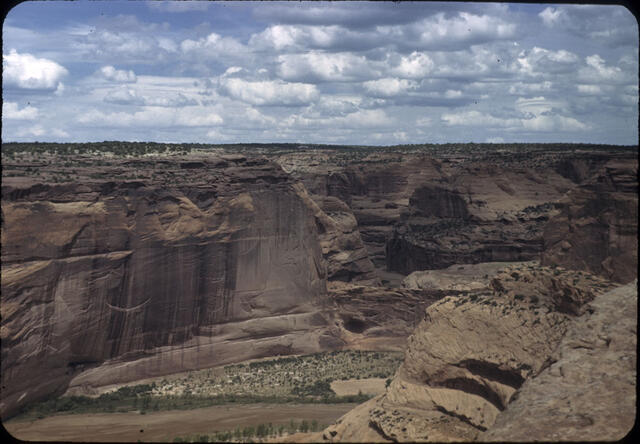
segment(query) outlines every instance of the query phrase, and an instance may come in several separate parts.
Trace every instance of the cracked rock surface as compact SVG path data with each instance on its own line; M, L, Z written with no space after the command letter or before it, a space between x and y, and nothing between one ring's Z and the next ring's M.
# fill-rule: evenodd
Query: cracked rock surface
M636 416L637 280L627 285L596 297L588 306L585 314L574 321L550 359L551 364L534 378L525 382L505 411L499 414L492 428L478 437L481 441L616 441L624 438L634 425Z
M353 410L324 432L325 439L336 441L468 441L484 437L483 432L492 429L498 418L508 414L512 401L525 382L542 372L551 365L554 353L574 320L591 309L589 303L598 295L614 287L610 282L588 273L541 266L535 262L508 265L490 278L490 290L481 290L443 298L426 308L425 317L409 338L404 362L385 393ZM515 429L518 423L505 419ZM627 379L635 374L626 373ZM511 438L498 436L498 440ZM629 328L627 334L635 334Z

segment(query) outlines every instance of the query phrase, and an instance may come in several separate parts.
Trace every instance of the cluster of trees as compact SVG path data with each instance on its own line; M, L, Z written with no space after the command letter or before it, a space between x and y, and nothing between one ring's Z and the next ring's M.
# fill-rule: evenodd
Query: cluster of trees
M152 396L148 384L144 389L140 389L136 386L123 388L115 392L104 394L96 398L77 396L54 398L28 405L22 409L20 416L41 418L55 414L64 413L103 413L137 411L144 415L147 411L172 410L187 410L227 404L241 404L264 403L274 404L291 403L359 403L367 401L372 396L360 393L356 395L338 396L330 389L330 385L325 381L302 387L290 396L262 395L245 395L229 394L213 396L195 396L190 393L178 395Z
M237 427L233 430L229 431L220 431L216 432L212 435L202 435L190 437L177 437L173 439L173 443L194 442L224 442L239 441L246 442L254 437L260 440L265 438L284 435L285 433L290 434L298 432L316 432L324 429L327 425L320 425L316 419L309 421L305 419L299 423L293 420L287 424L273 425L272 423L264 424L262 423L256 426Z
M301 386L297 386L292 388L291 392L293 395L300 396L328 397L335 397L336 393L332 390L330 385L331 381L329 378L324 380L319 380L312 384Z

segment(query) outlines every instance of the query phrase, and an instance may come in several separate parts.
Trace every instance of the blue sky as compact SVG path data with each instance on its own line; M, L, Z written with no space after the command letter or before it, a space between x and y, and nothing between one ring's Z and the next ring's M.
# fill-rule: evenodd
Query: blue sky
M51 1L21 3L9 12L3 25L3 85L2 140L71 142L113 140L219 143L250 142L295 142L387 145L401 143L489 142L574 142L638 144L638 27L632 14L622 6L483 3L389 2L291 2Z

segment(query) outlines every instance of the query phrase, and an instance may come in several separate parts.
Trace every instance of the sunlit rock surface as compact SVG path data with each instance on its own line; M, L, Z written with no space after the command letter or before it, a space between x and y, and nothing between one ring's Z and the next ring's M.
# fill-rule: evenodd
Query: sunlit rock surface
M544 267L533 262L510 265L491 276L490 291L479 291L457 296L448 296L426 308L426 316L409 338L404 362L385 393L352 411L323 432L325 439L335 441L455 441L476 439L480 433L490 429L501 414L509 409L510 402L526 380L534 377L549 366L551 357L575 319L587 312L589 302L613 286L610 282L591 274ZM357 435L369 437L361 439Z
M637 346L637 280L629 284L597 297L589 304L584 315L576 319L569 327L561 342L552 354L545 369L533 378L525 382L504 411L498 415L493 428L479 435L479 440L507 442L556 441L619 441L631 432L636 420Z

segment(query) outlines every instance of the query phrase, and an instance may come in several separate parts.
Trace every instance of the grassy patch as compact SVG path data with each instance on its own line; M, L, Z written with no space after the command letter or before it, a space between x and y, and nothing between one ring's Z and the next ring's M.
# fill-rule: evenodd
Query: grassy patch
M402 360L402 353L386 352L342 351L301 356L292 356L232 365L219 368L194 371L159 379L151 383L125 386L97 397L75 396L53 398L26 406L20 416L26 419L42 418L53 414L138 412L144 414L155 411L195 409L225 404L280 403L360 403L371 398L365 394L337 396L330 386L332 381L337 380L392 377Z
M209 434L203 434L182 436L178 436L173 439L173 443L204 442L256 442L261 442L266 439L272 439L300 432L304 433L321 431L329 425L325 424L320 424L315 420L309 421L305 420L298 422L292 420L287 424L273 425L272 423L264 424L259 424L255 426L237 427L233 430L219 431L215 431Z

